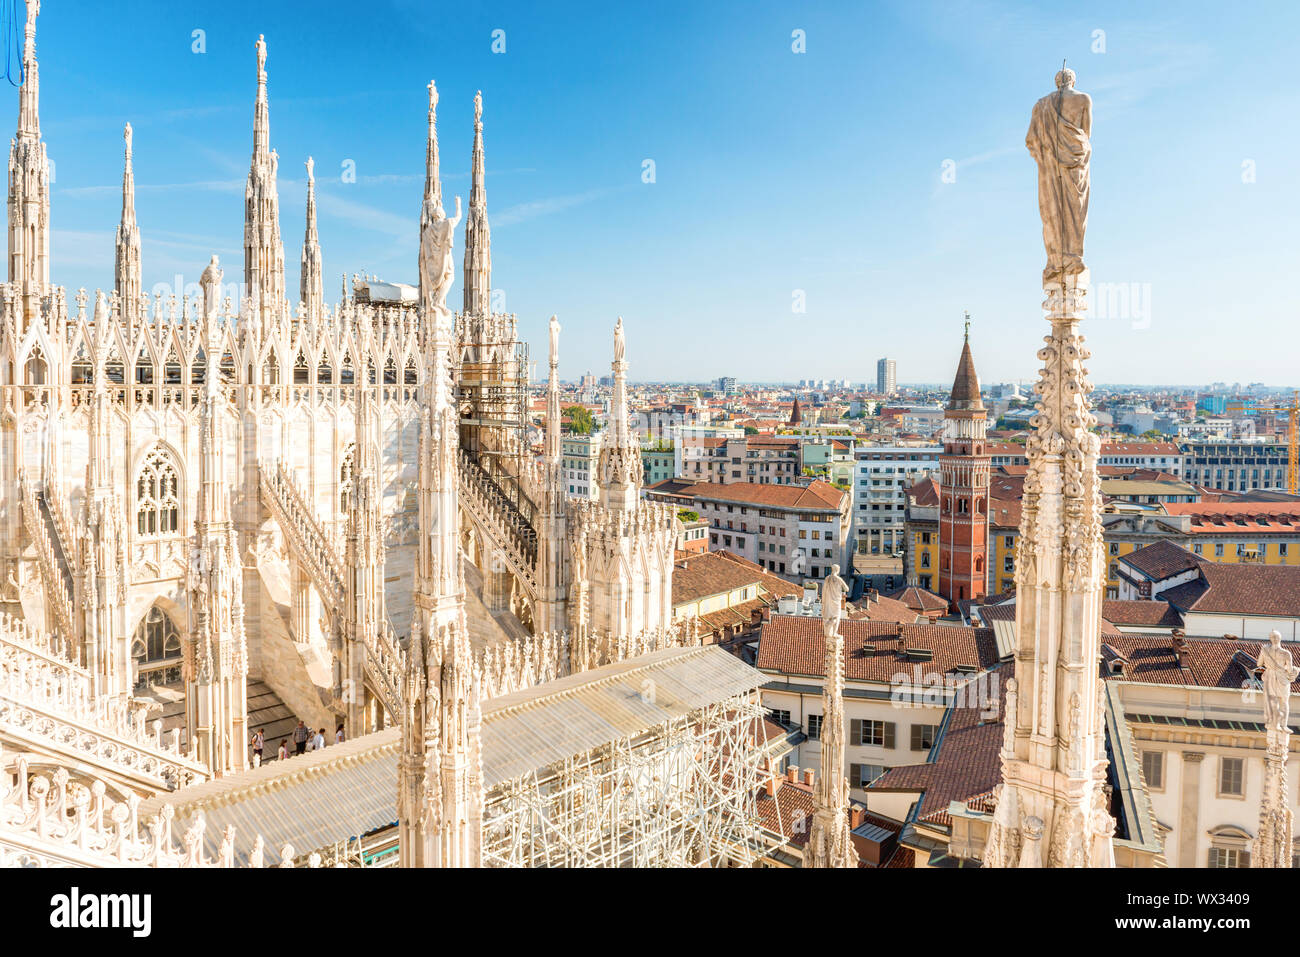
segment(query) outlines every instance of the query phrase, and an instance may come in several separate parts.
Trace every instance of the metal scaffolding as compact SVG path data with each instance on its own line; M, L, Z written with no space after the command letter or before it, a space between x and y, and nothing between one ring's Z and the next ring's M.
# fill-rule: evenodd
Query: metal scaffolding
M527 344L518 339L516 317L511 315L470 316L458 313L456 320L456 346L454 376L460 408L460 446L467 456L530 523L534 517L534 506L523 491L521 478L529 453L527 426L529 405L529 360Z
M483 864L498 867L607 867L752 866L768 849L756 816L761 750L754 740L761 714L757 691L749 691L696 709L670 720L501 783L486 794L483 834Z

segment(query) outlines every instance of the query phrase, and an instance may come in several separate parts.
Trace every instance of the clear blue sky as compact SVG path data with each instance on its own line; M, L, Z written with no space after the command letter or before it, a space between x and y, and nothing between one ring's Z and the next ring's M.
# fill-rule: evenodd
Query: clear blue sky
M257 33L267 35L272 144L281 155L281 208L289 290L297 293L306 156L316 157L327 298L336 299L341 274L362 270L414 282L428 79L437 79L445 193L468 197L473 91L483 89L494 282L540 357L551 312L564 323L562 376L608 372L615 316L625 316L633 379L872 377L878 356L897 358L900 382L950 380L959 353L962 310L971 310L976 361L984 382L1036 376L1043 260L1033 162L1023 146L1030 110L1066 56L1094 101L1093 174L1087 257L1095 282L1132 283L1150 295L1150 319L1087 322L1095 382L1203 383L1215 380L1296 384L1300 281L1300 141L1295 56L1300 4L1097 3L1083 12L1035 3L432 3L425 0L296 3L46 2L38 26L43 131L57 172L53 195L53 280L71 287L111 286L113 230L118 219L123 122L133 123L145 284L195 279L213 251L234 279L242 272L242 196L251 147ZM806 31L806 53L792 53L792 30ZM192 53L192 30L205 30L206 53ZM492 30L505 30L506 53L492 53ZM642 183L642 160L655 160L656 183ZM357 182L340 181L344 161L356 161ZM794 290L804 290L807 312L792 312ZM953 160L956 182L943 182L944 160ZM1243 162L1253 162L1255 182L1243 183ZM1091 52L1102 29L1106 52Z

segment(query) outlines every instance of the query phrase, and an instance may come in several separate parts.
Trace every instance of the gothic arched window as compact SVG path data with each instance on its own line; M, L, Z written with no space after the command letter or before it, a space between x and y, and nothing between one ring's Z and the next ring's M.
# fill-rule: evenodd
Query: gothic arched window
M131 646L131 656L136 668L136 688L140 689L152 684L169 684L180 680L181 675L179 663L181 652L180 633L170 619L158 606L153 606L146 613L134 633Z
M140 469L137 481L137 530L141 536L157 536L175 534L180 526L179 484L178 473L170 457L162 447L156 445L147 455Z
M356 444L351 442L345 451L340 473L339 492L340 512L346 513L348 509L348 501L353 485L353 473Z

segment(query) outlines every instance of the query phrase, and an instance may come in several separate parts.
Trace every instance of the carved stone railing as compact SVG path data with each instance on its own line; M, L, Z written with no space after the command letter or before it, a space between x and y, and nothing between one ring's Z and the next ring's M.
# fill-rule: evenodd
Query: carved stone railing
M461 503L473 519L484 528L500 551L509 569L518 579L528 595L534 599L539 595L536 570L538 550L538 534L524 515L483 468L477 464L464 449L459 451L459 490Z
M78 761L97 765L108 771L133 779L142 786L164 791L206 779L207 771L202 764L182 755L178 728L164 737L161 720L147 721L147 707L123 696L94 696L92 673L64 658L61 642L28 628L25 623L0 614L0 734L31 749L73 754Z
M43 492L43 501L47 508L52 521L57 545L65 561L65 566L69 572L73 571L70 564L76 554L72 517L66 501L55 482L50 482Z
M405 669L405 658L390 623L385 621L382 633L374 645L367 644L364 668L365 679L393 722L401 722L404 713L402 685Z
M485 700L533 687L575 673L667 648L700 646L701 640L698 617L675 620L666 626L650 629L621 639L606 635L537 634L517 642L504 642L485 648L475 661L481 696Z
M37 562L43 585L47 605L53 612L55 628L65 639L71 640L75 634L73 622L73 586L50 534L53 521L45 519L48 513L39 500L33 486L24 480L21 494L23 522L35 546Z
M282 531L289 549L306 570L327 612L332 616L336 615L344 593L342 567L338 552L288 469L280 461L273 464L262 463L259 467L261 493Z
M172 825L175 814L171 805L164 805L160 813L146 824L139 820L140 797L135 794L122 803L109 800L104 782L93 778L87 785L73 780L67 770L60 767L47 774L28 772L29 755L0 752L0 773L15 772L16 781L0 790L0 867L235 867L234 828L226 827L215 858L208 858L203 851L206 826L203 814L198 812L176 845ZM258 868L267 866L263 841L258 834L249 855L239 866ZM295 853L287 844L279 852L279 867L295 867ZM306 862L309 867L321 866L320 855L313 853Z

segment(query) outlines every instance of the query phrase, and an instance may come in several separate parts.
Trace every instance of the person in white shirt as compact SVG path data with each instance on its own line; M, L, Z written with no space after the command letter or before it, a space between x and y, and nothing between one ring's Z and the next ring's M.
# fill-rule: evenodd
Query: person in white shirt
M312 740L311 745L311 750L319 750L325 748L324 728L321 728Z

